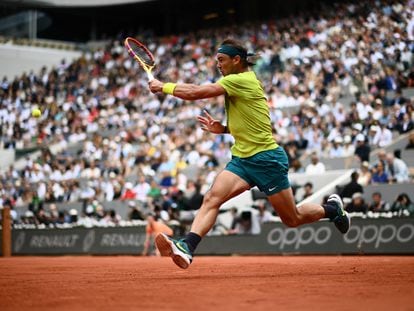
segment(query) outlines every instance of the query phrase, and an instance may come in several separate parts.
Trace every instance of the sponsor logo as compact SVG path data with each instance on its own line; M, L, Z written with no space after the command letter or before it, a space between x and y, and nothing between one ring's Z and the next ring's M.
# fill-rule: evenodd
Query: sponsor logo
M19 253L21 250L24 244L25 240L25 234L24 232L20 232L17 236L17 237L14 244L14 252Z
M185 248L181 243L182 242L178 242L175 244L177 247L177 248L186 254L188 254L188 252Z
M91 248L95 241L95 232L94 230L90 230L86 235L83 241L83 246L82 248L83 252L88 252Z
M131 246L135 247L139 247L144 245L145 238L145 234L132 234L112 233L106 233L108 234L103 234L100 242L100 246L105 247L127 247Z
M79 235L77 234L66 234L64 235L33 235L30 240L29 244L31 248L71 248L75 246L78 239L79 239Z
M354 245L360 248L364 245L368 245L377 249L391 243L398 245L409 243L414 243L414 224L406 223L402 225L389 224L379 225L372 224L368 225L353 225L347 234L343 236L343 242L348 245ZM273 246L277 246L279 250L290 249L298 250L302 246L314 244L319 245L327 244L331 238L334 228L327 224L316 228L311 226L300 228L275 228L270 231L267 236L267 243ZM335 241L336 247L340 247L337 240Z
M414 225L407 223L397 227L397 226L393 224L388 224L379 226L375 225L351 226L350 230L344 237L345 243L350 244L354 244L356 243L359 248L364 244L373 245L377 250L381 245L393 242L403 243L414 242Z
M268 235L267 240L270 245L278 245L280 250L282 250L288 246L292 246L296 250L300 248L300 246L305 245L312 243L315 243L319 245L325 244L330 238L332 234L330 227L325 226L317 229L312 227L294 228L276 228L270 231Z

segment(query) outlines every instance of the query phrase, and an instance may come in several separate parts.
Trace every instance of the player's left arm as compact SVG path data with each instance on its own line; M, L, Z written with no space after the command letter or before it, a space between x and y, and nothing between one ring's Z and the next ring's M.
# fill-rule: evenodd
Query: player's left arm
M197 120L200 122L202 130L210 132L216 134L224 134L229 133L227 126L222 124L221 123L220 121L213 118L206 109L203 111L205 116L201 115L197 116Z
M172 88L171 95L186 100L193 100L202 99L220 96L226 93L225 89L218 83L214 83L203 85L199 85L184 83L180 83L174 84L168 83ZM149 84L151 92L155 93L160 92L165 92L165 83L158 80L154 79Z

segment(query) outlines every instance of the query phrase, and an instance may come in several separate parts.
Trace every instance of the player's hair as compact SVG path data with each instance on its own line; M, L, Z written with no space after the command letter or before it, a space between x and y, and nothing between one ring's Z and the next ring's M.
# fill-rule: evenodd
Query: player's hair
M222 43L221 45L231 46L240 51L240 54L237 54L240 56L243 67L246 67L255 65L256 58L255 60L256 55L253 53L248 53L246 48L245 48L241 42L235 39L225 39Z

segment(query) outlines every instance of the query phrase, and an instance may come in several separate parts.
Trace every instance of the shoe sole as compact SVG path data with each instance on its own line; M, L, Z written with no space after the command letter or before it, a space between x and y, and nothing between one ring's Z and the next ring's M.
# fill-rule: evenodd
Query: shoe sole
M174 263L178 266L183 269L187 269L188 268L190 264L189 260L184 257L180 255L181 252L167 236L162 233L159 233L155 239L155 241L156 245L162 256L167 256L171 257Z
M348 222L348 227L346 231L344 231L340 230L340 228L336 226L339 231L343 234L346 234L349 230L351 226L351 218L348 213L348 212L345 211L345 217L347 218Z
M341 209L344 210L344 207L343 202L339 195L335 194L332 194L328 199L329 202L329 198L335 197L336 199L340 204ZM345 214L347 219L348 219L348 230L347 228L346 232L342 232L338 227L338 229L342 234L346 234L351 226L351 219L348 212L344 211Z
M346 217L348 220L348 228L346 232L342 232L340 233L346 234L349 230L351 226L351 217L350 217L348 212L345 211Z

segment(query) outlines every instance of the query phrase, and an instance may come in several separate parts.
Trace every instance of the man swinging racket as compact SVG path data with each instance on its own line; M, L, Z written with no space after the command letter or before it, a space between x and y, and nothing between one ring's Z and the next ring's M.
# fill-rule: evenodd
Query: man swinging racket
M149 82L149 87L152 93L161 92L186 100L193 100L209 98L224 95L227 120L226 125L215 119L206 111L198 119L203 130L216 134L231 134L235 138L235 142L231 149L232 153L232 158L223 171L218 174L211 188L205 195L202 205L193 222L189 233L182 240L174 240L163 234L159 234L156 238L156 245L162 255L171 256L176 265L184 269L188 268L192 261L194 251L201 240L214 225L221 205L225 202L243 192L255 186L265 193L273 207L277 212L284 224L290 227L296 227L303 224L314 222L322 218L328 218L333 222L340 232L344 234L350 229L350 218L343 208L343 204L340 197L335 194L330 195L326 204L322 205L310 203L303 204L300 208L296 206L292 190L288 179L288 160L284 149L277 144L273 138L268 106L262 87L254 72L249 70L248 52L237 40L227 39L222 44L216 54L217 66L223 77L215 83L203 85L197 85L181 83L164 83L155 79Z

